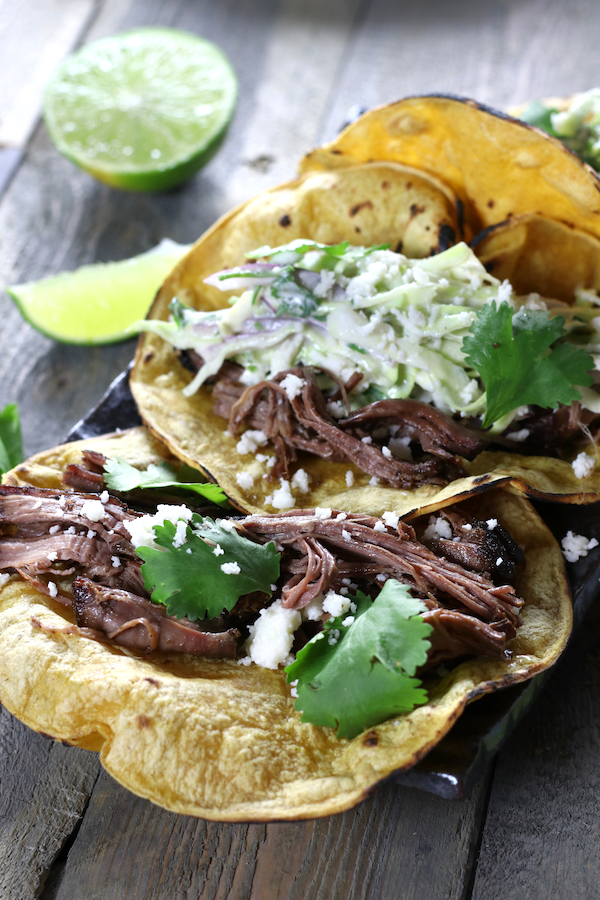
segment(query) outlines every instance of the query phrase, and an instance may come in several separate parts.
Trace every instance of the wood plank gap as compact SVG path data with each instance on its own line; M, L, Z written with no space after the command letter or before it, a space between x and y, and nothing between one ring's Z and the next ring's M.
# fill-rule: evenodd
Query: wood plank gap
M464 900L472 900L477 868L492 792L497 761L497 755L491 763L485 776L486 780L485 790L482 794L480 805L476 815L477 821L477 827L474 835L471 850L467 862L467 867L468 874L465 885Z
M90 804L94 790L101 772L99 768L86 802L75 824L59 852L50 866L44 880L39 894L37 900L54 900L60 887L67 863L69 854L77 838Z

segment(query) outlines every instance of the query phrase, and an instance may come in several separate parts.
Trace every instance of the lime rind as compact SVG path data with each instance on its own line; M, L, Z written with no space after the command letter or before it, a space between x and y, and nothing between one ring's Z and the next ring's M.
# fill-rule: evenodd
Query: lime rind
M86 265L74 271L49 276L40 280L7 287L6 291L16 304L24 318L38 331L55 341L78 345L99 345L119 342L135 336L132 324L144 318L163 280L190 248L165 238L155 249L127 260Z
M64 61L47 86L44 97L44 116L51 138L62 153L85 170L113 186L131 190L164 190L185 181L210 159L224 138L237 101L237 79L229 61L215 45L195 35L173 29L145 28L122 33L87 45Z

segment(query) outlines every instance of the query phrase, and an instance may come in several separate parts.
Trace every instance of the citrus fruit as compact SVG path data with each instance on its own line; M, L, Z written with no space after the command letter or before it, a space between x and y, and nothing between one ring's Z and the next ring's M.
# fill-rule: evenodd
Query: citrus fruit
M93 42L65 59L46 87L43 105L45 122L52 140L63 154L97 178L117 188L134 191L156 191L171 188L187 180L210 159L223 139L234 110L237 93L236 75L226 57L215 45L190 33L168 28L143 28L122 33Z
M127 260L86 265L72 272L64 272L33 282L7 287L7 292L16 303L25 319L36 329L52 339L65 343L90 345L112 343L132 337L134 333L131 326L146 315L156 292L169 272L190 248L165 238L155 249Z

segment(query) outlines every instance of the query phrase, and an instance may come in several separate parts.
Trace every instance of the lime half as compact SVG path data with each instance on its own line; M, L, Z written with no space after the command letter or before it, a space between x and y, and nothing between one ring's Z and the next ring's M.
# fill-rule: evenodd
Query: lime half
M52 339L65 343L93 345L117 342L133 336L132 324L145 317L158 289L171 270L190 248L165 238L155 249L127 260L87 265L71 272L65 272L33 282L7 287L7 292L17 304L23 316L36 329Z
M190 33L164 28L145 28L130 31L93 42L68 57L53 75L44 94L44 118L51 138L62 153L97 178L117 188L134 191L156 191L171 188L187 180L210 159L223 139L234 110L237 93L236 75L226 57L215 45Z

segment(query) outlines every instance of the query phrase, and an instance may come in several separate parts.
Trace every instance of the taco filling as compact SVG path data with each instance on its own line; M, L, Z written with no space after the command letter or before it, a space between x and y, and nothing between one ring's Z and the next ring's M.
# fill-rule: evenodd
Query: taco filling
M216 414L228 419L230 435L249 429L236 446L240 454L254 453L270 439L277 455L263 455L269 469L267 480L288 479L299 449L330 460L351 462L374 479L405 489L424 483L445 483L464 474L463 459L471 460L491 442L523 452L559 455L597 439L600 403L590 371L599 366L599 299L588 291L579 294L574 306L531 295L517 298L509 283L494 278L464 243L426 259L412 260L381 245L368 248L347 245L328 246L312 241L294 241L278 248L262 247L251 253L248 264L211 275L205 282L224 291L241 291L226 310L198 311L172 299L170 322L148 320L141 327L169 341L195 376L182 392L188 397L210 385Z
M73 613L74 621L58 631L122 647L133 653L175 652L275 668L287 664L294 694L299 697L307 720L320 725L344 721L340 733L346 737L427 700L416 676L444 661L475 655L511 660L508 643L517 633L523 601L513 586L525 556L497 519L481 520L456 506L411 525L389 512L381 518L320 508L285 514L212 519L184 506L160 505L153 514L141 514L104 490L99 494L4 485L0 487L0 573L3 580L16 573ZM370 711L336 708L336 694L323 686L315 710L310 704L315 680L313 655L322 656L321 640L326 652L340 654L348 678L360 683L369 677L374 653L387 680L393 655L392 685L382 684L384 695L391 690L391 700L375 696ZM379 650L369 651L365 672L357 667L351 644L365 640L363 632L375 646L388 645L384 659ZM36 619L34 627L47 628Z

